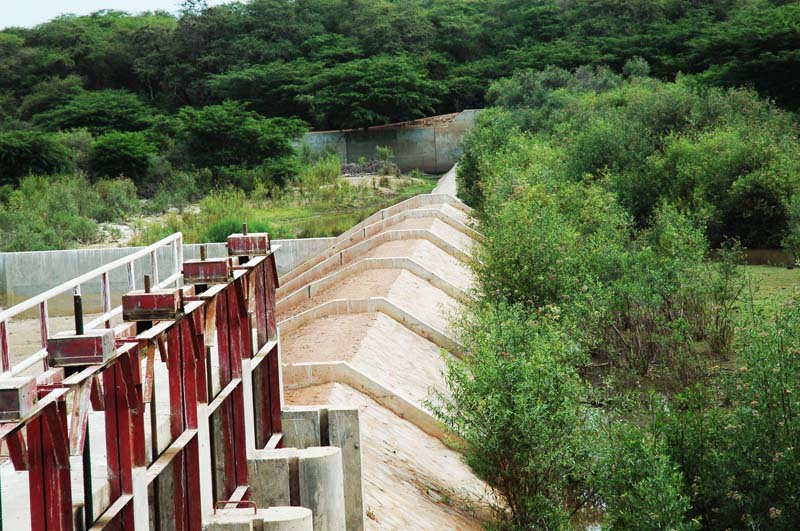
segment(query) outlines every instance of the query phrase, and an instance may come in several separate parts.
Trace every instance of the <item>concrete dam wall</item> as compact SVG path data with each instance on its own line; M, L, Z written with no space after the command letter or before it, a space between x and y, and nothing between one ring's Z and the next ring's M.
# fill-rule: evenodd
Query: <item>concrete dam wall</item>
M377 146L386 146L393 150L397 164L402 171L418 169L428 173L443 173L449 170L457 161L461 154L460 144L465 134L474 126L479 110L466 110L457 114L452 120L428 126L413 125L414 122L388 125L354 130L312 132L305 135L303 143L310 147L313 153L334 152L345 162L354 163L362 157L368 160L375 160Z

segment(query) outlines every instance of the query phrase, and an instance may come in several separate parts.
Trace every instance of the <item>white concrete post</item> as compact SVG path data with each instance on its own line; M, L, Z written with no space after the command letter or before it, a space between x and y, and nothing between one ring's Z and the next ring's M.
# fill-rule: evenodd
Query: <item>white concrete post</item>
M333 447L315 447L298 451L298 465L300 505L311 509L313 516L313 531L346 531L346 518L341 449Z

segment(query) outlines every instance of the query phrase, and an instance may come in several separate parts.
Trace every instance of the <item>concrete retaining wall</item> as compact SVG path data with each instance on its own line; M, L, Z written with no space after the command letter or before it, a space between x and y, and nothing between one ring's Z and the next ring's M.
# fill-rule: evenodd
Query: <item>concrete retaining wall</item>
M136 247L85 249L30 252L0 253L0 307L10 306L110 262L128 255L140 249ZM273 245L277 247L275 258L279 274L283 274L323 250L334 242L336 238L310 238L306 239L274 240ZM82 286L83 293L88 296L84 303L87 312L100 311L100 285L99 281ZM159 275L163 280L173 272L174 262L171 246L159 250L158 259ZM111 272L112 293L118 297L113 300L116 304L119 295L127 290L127 279L125 267ZM65 296L63 302L57 299L50 302L50 315L71 311L71 299ZM136 282L141 282L142 275L151 273L149 257L135 262ZM208 257L227 256L227 250L223 243L208 243ZM184 259L199 258L199 244L186 244L184 248Z
M449 124L435 127L411 127L400 124L356 130L329 131L308 133L303 141L316 154L327 150L335 153L345 162L357 162L360 157L375 161L377 146L389 146L395 154L396 162L402 171L408 171L415 168L430 173L444 173L452 167L461 155L460 143L467 131L474 127L479 110L465 110L458 114Z

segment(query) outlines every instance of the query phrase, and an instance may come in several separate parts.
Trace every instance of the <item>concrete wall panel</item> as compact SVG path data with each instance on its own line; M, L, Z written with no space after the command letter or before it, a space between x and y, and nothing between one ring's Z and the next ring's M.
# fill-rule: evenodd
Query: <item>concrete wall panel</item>
M346 162L355 163L361 157L370 160L375 160L377 146L387 146L393 150L398 165L403 172L418 169L431 173L444 173L452 167L461 155L460 143L465 133L474 126L478 110L465 110L458 114L448 126L434 127L385 126L378 128L307 133L302 141L315 153L321 153L327 150L335 152Z

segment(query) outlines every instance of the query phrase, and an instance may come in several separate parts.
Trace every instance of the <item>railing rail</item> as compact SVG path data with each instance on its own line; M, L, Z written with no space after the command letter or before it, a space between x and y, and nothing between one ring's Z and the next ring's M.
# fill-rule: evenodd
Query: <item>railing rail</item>
M182 275L181 271L183 258L183 235L178 232L126 256L104 265L59 285L0 312L0 378L17 375L34 366L37 362L42 361L46 370L46 347L50 326L48 311L48 300L71 292L79 295L81 285L99 279L101 286L101 298L103 314L86 324L86 328L109 327L112 319L121 314L121 306L112 308L110 273L120 268L126 268L129 289L135 289L134 261L150 256L154 286L165 287L172 285L179 285ZM41 349L31 355L18 364L12 367L8 341L9 323L11 319L23 313L38 308ZM173 272L165 279L159 281L158 249L172 246L174 266Z

